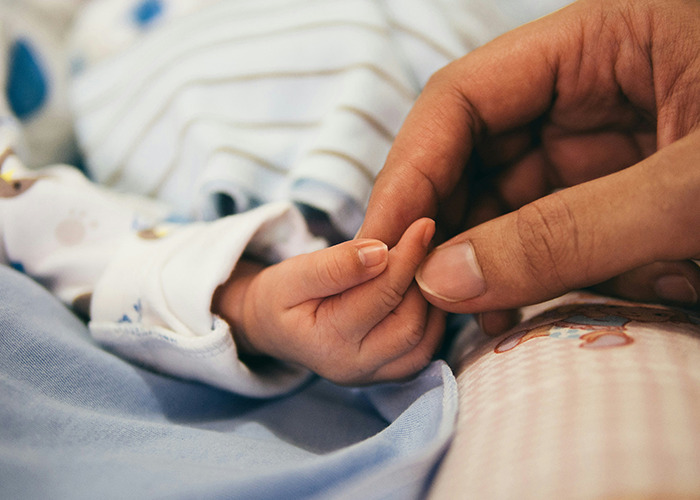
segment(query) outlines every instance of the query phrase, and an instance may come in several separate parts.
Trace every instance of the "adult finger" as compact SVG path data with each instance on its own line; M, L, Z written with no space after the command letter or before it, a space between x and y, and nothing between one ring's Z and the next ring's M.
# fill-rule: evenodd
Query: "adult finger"
M478 137L485 133L497 133L518 128L530 122L545 112L552 102L556 73L554 67L555 53L568 53L579 43L557 24L557 20L545 18L537 23L519 28L478 49L440 70L431 78L406 119L394 143L384 167L378 176L370 198L365 221L358 235L380 239L392 247L412 221L422 216L434 217L441 201L447 198L460 177ZM551 36L543 37L543 31L548 31Z
M416 278L428 301L451 312L476 312L508 309L549 299L570 290L594 285L626 272L660 261L677 261L692 258L700 254L700 238L696 235L700 222L700 131L696 131L661 150L638 164L619 172L557 192L527 205L516 211L480 225L454 238L433 251L418 271Z
M664 303L670 305L685 307L698 307L699 302L698 291L700 287L700 265L691 260L671 262L658 262L625 272L591 288L596 292L640 302ZM519 323L521 318L518 310L511 310L489 311L479 314L479 321L482 331L491 335L498 335Z
M659 262L624 273L596 287L596 290L609 295L613 295L637 301L648 302L661 302L674 305L688 307L697 306L699 299L698 292L700 288L700 266L689 260L688 261L666 262Z

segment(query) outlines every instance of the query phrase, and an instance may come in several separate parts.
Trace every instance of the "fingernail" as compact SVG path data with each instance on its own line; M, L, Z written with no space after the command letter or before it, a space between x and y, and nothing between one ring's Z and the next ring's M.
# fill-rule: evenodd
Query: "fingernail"
M469 242L467 242L436 249L426 260L417 273L416 280L421 288L426 292L438 298L451 302L457 302L476 297L484 293L486 289L486 283L476 257L473 247Z
M383 263L386 259L388 254L388 248L384 243L376 241L366 244L358 249L358 255L363 265L368 268L376 266Z
M681 275L669 275L658 278L654 285L654 290L658 297L664 300L684 304L693 305L698 302L698 293L687 278Z

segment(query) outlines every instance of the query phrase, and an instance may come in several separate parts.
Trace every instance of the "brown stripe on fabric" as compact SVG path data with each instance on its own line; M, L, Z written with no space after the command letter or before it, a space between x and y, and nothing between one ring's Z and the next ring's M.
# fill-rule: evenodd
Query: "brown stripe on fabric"
M168 98L161 108L140 131L141 136L145 136L167 110L179 94L188 88L226 83L250 81L268 79L294 79L324 77L329 77L348 72L365 70L369 71L407 98L412 100L416 97L415 92L378 66L367 63L358 63L343 67L303 72L292 71L288 72L274 72L243 75L237 77L204 79L185 82L172 94ZM87 149L95 149L99 143L104 141L109 133L109 129L105 129L101 135L94 139ZM112 186L116 181L113 174L105 183ZM124 148L127 152L133 150L133 143ZM122 116L118 116L112 123L118 123Z
M191 127L207 118L200 115L193 119L189 120L186 124L180 131L172 161L165 167L160 175L160 180L151 188L147 194L154 197L162 188L164 184L175 168L178 157L188 131ZM224 122L224 126L228 127L246 129L272 130L277 129L303 129L316 127L320 125L321 121L297 122ZM337 109L354 114L364 121L376 132L389 142L393 142L395 137L392 132L367 112L358 108L350 106L341 106ZM127 164L132 154L128 154L120 163ZM135 151L142 141L140 140L133 146ZM145 137L141 135L141 139Z
M375 175L370 168L359 160L345 153L338 151L327 149L314 149L307 153L308 156L319 155L332 156L341 159L355 167L370 183L374 183Z
M287 169L275 164L264 158L248 151L230 146L219 146L211 151L209 155L210 158L217 154L222 153L246 159L269 171L279 174L287 174Z
M207 121L217 121L228 128L268 130L283 129L309 129L320 125L321 121L295 122L288 121L240 122L217 119L222 118L217 115L199 115L187 121L178 134L173 159L162 171L157 182L146 194L154 196L161 190L164 184L173 171L188 132L195 125ZM342 105L336 109L351 113L363 120L372 129L388 142L393 142L395 135L375 117L363 110L352 106ZM114 163L121 165L127 165L134 151L136 151L147 135L143 134L139 138L121 159ZM122 178L123 170L117 170L104 183L110 185L118 184Z
M448 20L454 31L458 35L465 47L465 51L473 50L480 46L484 42L481 41L460 23L455 20L455 17L449 9L445 6L443 2L435 2L435 7L442 12L443 17ZM486 13L481 12L477 14L473 9L480 10L478 4L475 4L470 8L472 16L479 15L482 21L486 21L488 19L493 19L489 8ZM461 57L466 54L460 54L456 57Z
M188 48L175 54L171 58L160 61L148 61L148 74L143 79L143 83L130 93L129 102L143 91L143 88L148 86L152 80L171 68L176 64L182 64L184 58L199 56L202 51L234 43L245 42L277 36L323 29L335 29L341 27L349 27L361 29L372 32L385 37L390 33L385 27L353 21L324 21L272 30L262 33L258 33L236 36ZM81 113L89 113L110 102L117 90L123 85L119 82L113 82L113 86L87 101L77 105L76 109ZM146 75L146 71L135 69L128 74L138 73Z
M246 159L267 170L280 174L286 174L287 170L251 152L230 146L218 146L208 153L210 158L217 154L222 153ZM124 171L123 168L116 171L107 179L103 183L106 185L113 185L123 180ZM174 167L174 163L168 167L168 171L164 172L161 179L155 187L150 190L147 194L154 195L163 185L166 179L170 169Z
M456 54L434 39L430 37L425 33L410 27L400 24L395 21L390 21L390 26L397 31L416 39L444 57L449 61L451 61L458 58L461 54Z
M215 121L210 118L219 118L214 116L207 117L200 115L187 121L184 127L179 132L175 150L173 154L173 160L165 167L160 175L159 181L151 188L147 194L154 197L160 190L175 168L181 149L185 142L185 138L189 130L195 125L204 121ZM318 126L319 122L315 121L305 122L287 122L283 121L277 122L228 122L224 120L219 120L224 126L229 128L252 129L266 130L285 129L299 129L312 128ZM131 156L130 152L121 162L121 164L127 164ZM136 149L141 142L140 139L135 145ZM250 158L251 155L247 154L246 157Z
M352 113L359 117L368 124L368 125L385 139L390 142L394 142L395 134L382 124L378 119L367 112L356 107L347 105L339 106L339 109Z
M216 7L222 7L224 11L220 13L219 9L210 9L197 15L197 22L193 25L182 24L178 25L174 23L168 26L168 35L176 36L178 40L188 39L200 31L202 19L206 22L213 20L228 24L233 16L239 21L249 18L259 17L262 11L268 11L270 7L266 5L260 8L242 10L230 8L235 3L229 2L220 2ZM297 2L291 1L274 9L276 15L292 9L297 10L317 3L321 3L328 0L301 0ZM129 59L134 53L141 52L141 57L144 51L150 50L149 43L158 47L158 39L149 37L138 40L134 46L138 47L138 51L133 51L126 55L122 55L122 59ZM97 61L95 66L108 66L111 62ZM107 90L102 93L109 95L113 94L114 90ZM203 47L220 45L218 41L214 44L205 44ZM148 61L150 67L156 58L154 57ZM117 88L121 85L112 85L112 89ZM75 110L81 110L81 106L76 106ZM208 29L214 29L211 25L207 24ZM178 60L180 56L174 56L174 60ZM156 56L163 55L157 52Z

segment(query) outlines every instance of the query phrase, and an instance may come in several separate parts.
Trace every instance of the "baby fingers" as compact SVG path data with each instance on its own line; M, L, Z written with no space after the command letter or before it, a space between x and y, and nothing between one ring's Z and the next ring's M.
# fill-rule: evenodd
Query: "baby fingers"
M431 361L441 345L445 328L445 313L432 306L428 307L423 334L418 344L404 353L389 361L385 361L371 376L372 383L403 379L412 376L425 367ZM389 331L385 334L402 336L401 329L393 332Z
M388 249L385 244L377 240L364 239L346 242L308 254L300 255L276 265L274 270L280 272L278 283L293 284L279 291L282 304L289 309L309 300L321 299L339 294L379 275L386 267L388 259Z
M422 219L412 224L395 247L389 253L388 265L382 274L371 280L328 299L319 305L316 315L319 324L332 326L333 333L341 336L341 340L354 345L359 344L369 331L394 311L404 299L404 295L413 281L416 270L427 254L427 249L435 229L434 221L427 219Z
M313 359L312 367L318 374L336 383L346 385L361 385L383 381L402 379L414 374L427 365L440 344L444 327L444 313L428 304L422 296L416 284L408 289L399 305L370 331L358 345L336 342L334 347L328 349L324 356ZM328 341L327 348L332 344Z
M445 313L427 304L416 286L412 286L401 303L392 314L388 316L371 331L363 341L359 359L359 364L373 367L374 371L364 382L377 382L402 379L415 374L429 363L440 345L445 325Z

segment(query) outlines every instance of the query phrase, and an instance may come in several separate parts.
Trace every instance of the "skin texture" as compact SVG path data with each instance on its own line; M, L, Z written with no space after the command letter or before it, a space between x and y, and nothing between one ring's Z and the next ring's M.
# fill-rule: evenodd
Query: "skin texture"
M419 270L416 278L427 300L446 311L480 313L486 330L496 334L514 322L513 309L554 297L573 289L596 286L607 292L636 300L672 303L698 308L700 268L690 260L700 257L700 54L700 2L694 0L584 0L507 34L442 69L431 78L406 121L375 184L360 237L381 239L391 246L410 223L421 217L435 217L444 243L434 250ZM473 263L470 268L463 263L466 254Z
M266 356L301 365L336 383L358 385L409 377L427 365L440 344L444 323L444 314L427 305L414 280L415 272L425 256L436 226L431 219L420 219L407 229L396 246L390 250L381 241L365 239L350 241L312 253L298 256L269 267L241 261L229 280L218 289L212 304L212 311L228 321L242 355Z

